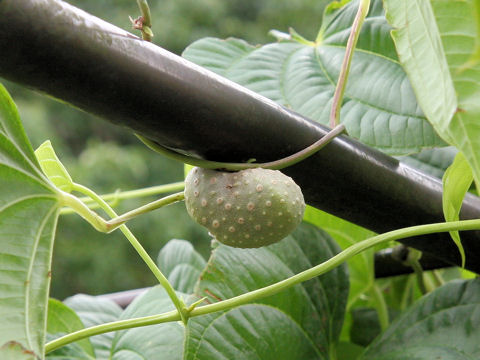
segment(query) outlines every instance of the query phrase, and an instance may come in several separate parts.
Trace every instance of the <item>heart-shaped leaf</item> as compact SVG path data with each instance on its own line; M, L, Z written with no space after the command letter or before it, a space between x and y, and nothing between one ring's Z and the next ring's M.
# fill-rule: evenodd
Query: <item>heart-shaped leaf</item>
M79 294L65 300L65 304L75 311L85 326L85 327L89 327L106 323L118 320L122 312L122 310L117 304L110 300L87 295ZM96 358L99 359L108 359L110 355L110 352L114 336L114 333L104 333L106 334L97 335L90 338L91 343L94 349Z
M46 331L48 295L51 273L51 262L54 234L59 211L59 203L56 191L47 178L43 175L21 124L16 107L4 87L0 86L0 317L2 324L0 328L0 358L4 358L4 352L10 347L3 347L4 344L15 343L38 358L42 358Z
M162 249L159 254L157 262L160 269L174 288L178 291L189 294L189 293L193 293L195 285L206 264L206 262L200 254L196 252L190 242L183 240L172 239Z
M50 336L49 341L53 340L67 333L79 330L84 328L83 323L75 312L63 303L55 299L50 299L48 305L48 310L47 331ZM48 354L47 358L51 358L58 359L62 357L94 359L94 351L89 339L82 339L82 340L52 352Z
M358 5L358 1L352 1L340 9L328 7L317 42L312 45L294 42L280 42L257 47L250 46L243 41L235 39L222 40L211 38L202 39L189 46L184 53L184 57L302 114L323 124L328 124L332 98L345 50L346 43ZM438 137L418 106L407 76L397 60L390 34L391 27L386 22L380 0L373 0L358 42L358 47L353 58L341 113L341 122L345 124L349 134L366 144L390 153L399 155L417 152L424 148L444 145L443 141Z
M237 348L237 357L264 359L328 359L331 348L337 341L341 330L348 292L348 279L345 266L341 266L319 277L288 289L278 294L256 301L256 305L243 306L223 313L216 313L208 316L190 319L188 326L186 344L186 359L194 359L201 354L207 359L209 355L231 358L233 349ZM309 268L326 260L339 251L338 245L324 232L310 224L302 223L292 235L273 245L258 249L239 249L221 245L215 248L198 285L196 296L207 297L207 301L214 302L233 297L252 290L272 284ZM284 348L287 336L291 336L295 341L303 346L303 352L294 347L298 352L292 352ZM252 346L260 348L258 354L252 354ZM284 326L288 326L283 334L278 330ZM293 339L290 346L294 346Z
M442 359L477 359L480 355L479 339L480 325L480 279L465 281L452 281L441 287L417 301L411 308L401 314L384 333L379 336L367 349L362 358L366 360L409 359L421 360Z
M176 321L152 326L128 329L124 331L116 332L113 340L110 357L109 358L113 360L144 360L167 359L169 360L182 359L182 351L184 339L184 326ZM123 320L133 318L163 313L175 309L174 305L165 290L160 286L155 286L135 299L121 315L119 320Z

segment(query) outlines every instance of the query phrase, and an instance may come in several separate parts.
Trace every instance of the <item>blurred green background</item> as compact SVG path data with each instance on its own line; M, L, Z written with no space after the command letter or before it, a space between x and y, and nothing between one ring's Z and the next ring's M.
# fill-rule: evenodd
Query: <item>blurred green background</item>
M17 104L26 130L34 148L38 147L45 139L50 139L58 155L76 182L86 185L98 193L107 193L119 190L129 190L183 180L183 165L164 158L143 146L131 133L59 102L34 93L14 84L2 80ZM149 4L152 10L154 39L155 43L179 55L187 45L198 39L206 36L243 38L253 44L258 44L275 41L267 34L271 28L286 32L290 26L309 39L314 39L319 29L326 0L170 0L156 1L150 0ZM76 293L100 294L143 287L155 284L155 280L121 233L117 231L109 235L99 233L76 215L65 215L60 218L55 245L53 265L52 296L61 299ZM197 250L207 257L210 250L210 239L205 230L191 222L182 202L142 216L130 222L129 226L150 254L155 259L162 246L172 238L186 239L192 242ZM69 3L125 29L133 32L128 16L135 18L140 14L135 0L70 0ZM121 202L116 210L121 213L156 199L152 197Z

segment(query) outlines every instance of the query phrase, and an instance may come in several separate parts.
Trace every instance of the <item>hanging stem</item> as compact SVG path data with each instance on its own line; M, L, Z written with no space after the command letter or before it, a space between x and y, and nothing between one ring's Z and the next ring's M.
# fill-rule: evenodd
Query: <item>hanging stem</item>
M179 299L171 285L155 263L151 258L143 247L126 225L121 224L119 225L120 230L125 236L160 283L165 289L175 306L182 321L186 324L188 319L187 316L187 308L183 301ZM101 198L94 192L81 184L73 183L73 190L80 192L89 197L100 205L103 210L112 218L119 218L113 209ZM84 205L87 210L97 216L94 221L96 222L100 222L99 218L106 223L108 223L90 210ZM66 194L73 198L74 198L71 194Z
M358 40L361 28L369 9L370 4L370 0L360 0L358 10L348 39L344 58L342 64L333 99L330 115L330 127L333 128L339 124L340 120L340 111L347 81L354 50Z
M379 244L404 238L441 232L476 230L480 230L480 219L420 225L396 230L372 237L353 245L326 261L314 267L279 282L229 299L189 310L188 317L194 317L219 311L223 311L267 297L323 274L333 269L363 251ZM178 320L182 317L180 312L171 311L163 314L109 323L80 330L49 342L46 346L47 353L74 341L111 331L156 324Z

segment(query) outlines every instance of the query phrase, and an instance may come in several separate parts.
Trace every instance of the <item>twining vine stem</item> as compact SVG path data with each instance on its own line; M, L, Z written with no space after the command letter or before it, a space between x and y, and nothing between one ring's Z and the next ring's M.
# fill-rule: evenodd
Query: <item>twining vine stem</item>
M326 261L316 266L277 283L213 304L197 307L188 312L188 318L231 309L275 294L295 285L306 281L330 271L359 253L379 244L410 237L442 232L457 231L480 230L480 219L450 222L436 223L424 225L419 225L392 231L369 238L353 245ZM46 344L46 354L60 347L81 339L111 331L181 320L181 314L177 311L171 311L162 314L108 323L80 330L54 340Z
M213 161L196 158L178 153L140 135L136 135L144 144L153 150L170 158L192 165L208 169L217 169L233 171L238 171L247 169L258 168L277 170L291 166L307 158L320 150L345 130L344 124L340 124L331 130L318 141L296 153L281 159L265 163L230 163Z
M104 194L98 196L105 201L108 201L110 206L114 207L119 201L127 199L136 199L141 197L145 197L165 193L182 191L184 188L184 181L161 185L126 191L117 191L113 193ZM85 204L91 209L95 208L100 207L98 203L94 202L92 198L88 197L80 197L79 200ZM73 209L69 208L63 208L61 211L61 215L76 213Z
M125 236L160 283L165 289L175 306L182 321L187 322L186 313L187 309L183 301L179 299L175 291L172 286L140 243L126 225L120 224L119 229ZM89 197L100 205L103 210L112 218L119 218L114 210L100 197L95 192L84 186L73 182L73 191L77 191ZM80 206L81 211L77 211L83 216L93 225L92 221L99 223L104 220L80 201L78 199L67 193L63 193L63 199L73 200L73 202L68 205ZM93 220L87 218L90 216L94 216ZM80 205L83 204L83 209Z
M353 53L357 43L362 25L368 12L370 4L370 0L360 0L359 6L347 43L345 55L342 64L333 99L330 115L330 127L333 128L339 124L340 118L340 111L345 90L351 63L353 57Z

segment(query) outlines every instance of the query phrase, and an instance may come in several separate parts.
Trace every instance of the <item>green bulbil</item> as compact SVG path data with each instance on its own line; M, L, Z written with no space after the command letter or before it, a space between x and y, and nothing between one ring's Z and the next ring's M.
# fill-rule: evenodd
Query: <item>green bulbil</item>
M305 206L303 195L299 186L289 177L279 171L259 168L244 170L237 172L224 172L200 168L196 167L190 171L185 181L185 200L187 211L196 222L207 228L214 237L220 242L230 246L244 248L255 248L268 245L279 241L291 233L299 224L303 217Z

